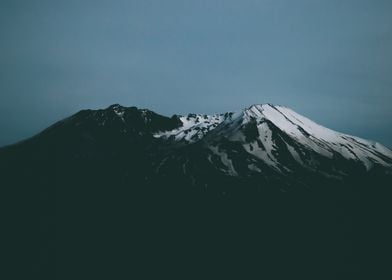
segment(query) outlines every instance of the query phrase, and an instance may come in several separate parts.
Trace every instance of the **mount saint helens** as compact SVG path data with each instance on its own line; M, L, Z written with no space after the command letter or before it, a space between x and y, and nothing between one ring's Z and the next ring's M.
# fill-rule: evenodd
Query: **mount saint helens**
M26 271L50 278L66 279L75 273L86 276L124 274L128 267L146 268L152 265L171 272L188 273L198 265L213 275L229 263L235 263L250 273L287 273L277 269L282 263L293 273L306 273L319 279L332 279L337 275L359 275L364 272L360 263L362 254L381 256L381 252L362 240L366 234L386 224L383 220L389 212L390 187L392 180L392 151L378 143L337 132L321 126L285 107L265 104L252 106L239 111L213 115L191 114L184 116L165 117L148 110L114 105L102 110L84 110L55 124L39 134L22 142L0 149L0 167L3 204L9 213L9 221L12 226L10 259L19 261ZM373 258L372 266L379 265Z

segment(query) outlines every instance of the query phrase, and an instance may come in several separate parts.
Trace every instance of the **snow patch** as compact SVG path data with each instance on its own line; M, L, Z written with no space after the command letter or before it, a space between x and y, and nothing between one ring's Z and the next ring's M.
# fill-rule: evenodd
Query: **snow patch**
M226 170L229 175L234 176L238 176L238 174L234 168L233 164L231 159L229 159L228 154L224 152L219 150L219 147L217 147L211 146L210 149L215 155L219 156L222 163L227 169Z
M153 135L157 138L163 138L167 139L173 136L175 141L181 141L183 140L189 143L194 143L201 139L210 131L216 128L224 119L223 114L208 115L196 114L189 114L188 116L184 116L180 117L180 121L182 122L182 126L178 128L168 131L159 132Z

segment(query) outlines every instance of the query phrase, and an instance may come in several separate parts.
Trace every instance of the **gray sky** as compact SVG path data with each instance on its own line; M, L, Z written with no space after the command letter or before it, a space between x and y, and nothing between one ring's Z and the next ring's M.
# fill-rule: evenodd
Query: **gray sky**
M269 103L285 105L306 116L330 128L362 137L374 139L392 148L392 0L220 0L177 0L89 1L1 0L0 5L0 146L12 143L35 134L52 123L84 108L102 108L114 103L148 108L162 114L195 112L208 113L236 110L255 103Z

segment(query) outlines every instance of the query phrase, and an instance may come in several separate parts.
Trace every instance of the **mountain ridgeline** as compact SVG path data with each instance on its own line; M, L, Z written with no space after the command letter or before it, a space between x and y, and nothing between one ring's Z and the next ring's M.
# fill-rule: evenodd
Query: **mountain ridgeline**
M57 123L30 139L0 149L0 184L10 230L9 259L17 272L49 279L89 278L96 276L111 278L141 274L147 278L156 279L156 275L177 274L183 279L204 277L218 279L224 274L240 273L238 277L274 275L279 279L294 275L316 279L356 279L368 270L361 264L365 258L370 268L382 268L384 237L388 233L386 220L391 212L392 151L378 143L334 131L317 124L286 107L265 104L252 106L239 111L213 115L193 114L165 117L148 110L114 105L102 110L83 110ZM372 244L363 240L373 238Z

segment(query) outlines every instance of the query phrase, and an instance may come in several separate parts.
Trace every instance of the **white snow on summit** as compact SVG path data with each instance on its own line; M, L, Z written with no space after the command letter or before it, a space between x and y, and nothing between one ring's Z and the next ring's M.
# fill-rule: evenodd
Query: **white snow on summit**
M156 133L153 137L160 138L168 138L173 137L175 141L179 141L184 140L189 143L193 143L203 138L207 132L211 131L219 125L224 119L224 115L220 114L211 115L193 114L189 114L186 116L179 117L183 125L178 128L173 130Z
M294 140L306 148L331 159L336 152L348 160L359 160L368 170L376 163L386 166L392 166L385 161L387 157L391 162L392 156L392 151L378 143L334 131L318 124L298 114L289 108L281 106L275 106L268 104L262 105L254 105L244 111L244 122L250 121L251 117L259 121L268 120ZM300 157L301 152L290 146L286 143L294 158L301 164L302 160Z

